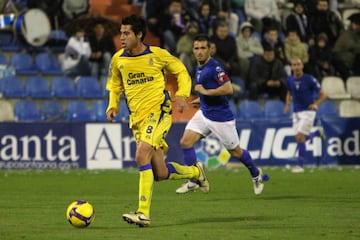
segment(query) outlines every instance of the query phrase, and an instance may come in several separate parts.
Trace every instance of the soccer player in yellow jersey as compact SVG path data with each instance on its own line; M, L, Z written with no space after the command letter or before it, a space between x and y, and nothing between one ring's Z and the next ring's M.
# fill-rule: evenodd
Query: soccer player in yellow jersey
M150 207L154 180L175 179L184 179L193 178L197 179L202 191L209 192L209 184L202 165L199 161L194 166L183 166L174 162L165 162L165 154L168 148L165 138L172 124L172 100L165 86L164 70L168 71L177 76L178 89L173 100L177 103L177 109L181 112L187 107L186 98L190 96L191 86L191 79L185 67L179 59L173 56L167 51L158 47L148 45L143 42L146 32L146 23L142 17L131 15L122 20L120 35L122 49L115 53L111 62L109 79L106 88L110 91L109 100L109 105L107 109L107 117L109 121L113 120L118 111L120 95L124 93L130 113L129 125L133 132L137 145L136 156L135 156L139 171L139 199L138 209L134 212L123 214L123 219L129 223L134 223L142 227L150 225Z

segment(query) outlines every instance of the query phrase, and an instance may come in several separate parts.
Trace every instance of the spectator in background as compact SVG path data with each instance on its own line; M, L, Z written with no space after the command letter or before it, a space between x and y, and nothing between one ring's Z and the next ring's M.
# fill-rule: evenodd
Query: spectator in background
M314 45L317 37L320 33L324 33L327 35L329 40L328 43L332 48L336 40L344 28L341 20L334 12L329 9L329 4L328 0L318 0L317 2L315 14L309 15L309 35L310 33L308 44L310 46Z
M165 13L164 17L161 21L162 27L162 33L164 41L162 46L167 49L171 54L176 54L176 44L179 39L184 33L186 24L191 20L190 16L182 6L181 0L172 0L169 5Z
M220 58L222 62L227 73L231 76L235 75L239 76L240 72L240 68L237 53L237 49L236 42L235 38L231 35L229 31L229 27L227 23L223 21L217 22L217 25L214 34L210 37L210 41L215 43L217 51L216 52L217 58Z
M275 27L279 32L281 28L280 20L281 21L279 10L275 0L245 0L245 4L244 6L245 12L248 18L253 25L255 30L261 34L267 31L268 27Z
M62 67L65 75L70 76L83 76L90 75L91 73L90 61L89 60L91 53L91 48L89 43L85 35L85 29L79 28L74 35L70 37L65 48L65 50Z
M285 25L286 31L287 31L291 30L289 29L296 30L302 42L307 42L309 30L308 27L308 18L306 14L305 13L304 3L302 1L298 0L294 2L294 7L290 15L287 16Z
M254 30L252 24L249 22L243 22L240 27L240 30L238 35L236 39L238 54L240 66L240 75L242 79L247 79L250 63L256 56L261 56L263 53L263 48L259 39L256 37L252 35Z
M257 58L251 63L249 76L248 87L250 89L249 98L253 100L257 100L260 94L267 94L271 98L277 98L285 102L286 91L286 87L285 82L287 76L283 65L281 61L275 57L275 51L273 47L269 45L264 45L264 51L263 56Z
M231 0L231 5L233 12L237 14L239 19L239 25L244 22L247 21L247 16L246 16L244 8L245 0Z
M325 33L320 33L322 34L319 34L315 45L311 46L309 49L309 60L307 68L309 73L312 75L321 82L322 78L325 76L331 76L335 75L335 72L334 67L332 64L333 59L333 55L332 50L328 44L328 39Z
M198 15L197 20L199 27L199 33L202 33L207 35L210 36L212 35L214 30L216 21L216 16L213 14L212 9L210 3L206 1L204 1L200 6Z
M333 63L336 69L340 74L345 81L349 76L354 75L360 75L360 13L355 13L350 16L349 19L351 23L349 29L342 32L337 40L333 49L334 59Z
M63 0L62 7L65 17L67 20L69 22L74 19L75 19L80 16L85 14L89 12L88 11L90 6L89 0Z
M89 38L91 50L92 52L90 57L91 67L91 75L100 79L108 73L108 69L112 56L116 51L112 35L106 33L103 23L97 23L94 28L92 34L90 34Z
M279 59L283 64L285 66L288 62L286 58L285 51L284 43L283 42L279 36L279 30L275 27L270 27L264 35L262 42L262 45L269 45L274 49L275 53L275 57Z
M290 29L288 32L286 41L285 42L285 51L286 59L292 59L296 57L299 58L305 65L309 60L308 49L306 44L302 42L301 42L296 30L294 30Z
M164 17L165 11L169 3L169 0L146 0L145 8L145 12L148 30L156 36L160 38L161 44L163 46L162 26L161 22L163 17Z
M194 37L198 34L199 30L198 24L194 21L190 21L192 22L187 23L186 30L185 34L179 38L179 40L177 43L176 51L180 59L186 67L191 77L192 76L193 77L195 73L196 60L192 52L193 44Z
M231 0L212 0L216 13L216 14L217 21L224 21L227 23L229 28L229 32L235 37L237 35L238 31L239 23L239 19L238 15L233 12L231 6Z

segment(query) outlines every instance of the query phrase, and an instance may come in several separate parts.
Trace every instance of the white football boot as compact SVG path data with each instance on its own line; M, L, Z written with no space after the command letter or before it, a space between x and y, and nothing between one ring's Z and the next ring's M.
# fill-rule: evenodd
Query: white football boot
M150 225L151 221L150 219L146 217L143 213L137 212L134 213L132 212L125 214L122 215L123 220L129 223L130 224L135 224L139 226L140 227L145 227Z
M253 183L254 191L255 195L260 195L262 193L264 186L264 185L262 177L262 170L261 168L257 168L259 169L259 175L256 177L252 179Z

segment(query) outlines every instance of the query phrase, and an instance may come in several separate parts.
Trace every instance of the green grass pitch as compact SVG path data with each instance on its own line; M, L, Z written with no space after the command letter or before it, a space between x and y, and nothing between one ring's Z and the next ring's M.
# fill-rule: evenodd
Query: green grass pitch
M307 168L304 174L293 174L284 168L263 168L264 172L270 175L270 181L266 182L263 194L259 196L254 195L249 174L244 167L208 171L211 188L210 193L206 194L199 192L180 195L175 194L175 190L183 181L165 181L155 183L152 204L152 225L147 228L140 228L122 221L121 214L136 210L137 204L138 174L136 169L91 171L87 170L0 170L0 240L45 240L54 239L79 240L150 239L159 240L178 239L215 240L222 239L226 240L237 239L277 240L286 239L297 240L324 239L329 240L360 239L360 168L359 167ZM75 229L66 220L65 213L67 205L74 200L87 200L93 204L95 211L95 220L87 229Z

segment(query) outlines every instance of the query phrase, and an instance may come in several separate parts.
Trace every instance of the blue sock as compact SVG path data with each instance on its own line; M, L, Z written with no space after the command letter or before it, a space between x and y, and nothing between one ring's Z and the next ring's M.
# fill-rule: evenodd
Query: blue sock
M305 142L302 142L298 143L298 156L297 163L298 161L298 166L303 167L304 163L305 152L306 150L305 146Z
M243 153L240 159L239 159L248 169L249 170L252 177L252 178L256 178L259 174L259 171L249 153L247 150L243 149Z
M183 153L183 159L184 163L188 166L194 165L196 163L197 159L196 152L194 147L190 147L192 148L184 148L182 149Z
M184 148L182 149L183 153L183 159L184 163L188 166L194 165L196 163L197 159L196 152L194 147L190 147L192 148ZM196 182L196 180L194 179L188 179L192 182Z
M306 135L306 140L310 140L314 138L315 137L316 137L320 136L320 132L321 131L317 130L313 132L311 132L307 137Z

